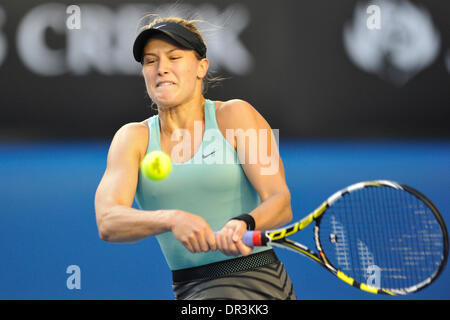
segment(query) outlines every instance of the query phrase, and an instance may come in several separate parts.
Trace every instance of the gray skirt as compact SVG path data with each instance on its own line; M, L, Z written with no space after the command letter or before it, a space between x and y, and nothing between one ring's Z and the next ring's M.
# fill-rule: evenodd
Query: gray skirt
M291 281L282 262L278 260L273 250L268 250L259 253L195 268L181 270L173 272L173 288L176 300L296 300L296 295Z

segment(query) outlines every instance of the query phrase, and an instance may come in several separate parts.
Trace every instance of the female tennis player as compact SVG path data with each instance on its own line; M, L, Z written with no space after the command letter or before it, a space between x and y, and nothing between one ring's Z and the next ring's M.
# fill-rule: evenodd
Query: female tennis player
M134 242L150 236L156 236L173 276L173 288L176 299L296 299L293 286L283 265L270 247L249 248L240 240L247 230L271 229L287 224L292 218L289 189L286 184L282 162L269 124L250 104L242 100L215 101L204 98L204 90L209 64L206 54L207 48L194 22L175 17L156 19L142 29L135 40L133 51L136 61L142 64L142 72L148 94L159 113L141 122L126 124L117 131L110 146L105 173L97 189L95 200L96 216L100 239L112 242ZM140 169L140 164L145 155L154 150L161 150L172 156L173 168L167 179L156 181L145 178ZM137 202L139 209L132 208L133 198ZM276 170L266 170L275 163Z

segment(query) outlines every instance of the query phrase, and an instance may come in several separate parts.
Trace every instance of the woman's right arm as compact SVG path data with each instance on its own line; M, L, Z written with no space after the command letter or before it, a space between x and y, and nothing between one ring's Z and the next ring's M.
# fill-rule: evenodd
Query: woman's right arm
M119 129L114 137L109 150L106 170L97 189L95 197L95 208L97 224L100 238L105 241L116 242L135 242L147 237L170 231L190 252L202 252L216 249L215 237L207 222L200 216L181 210L140 210L131 208L137 186L140 163L145 154L147 145L143 146L142 141L148 141L148 129L138 123L130 123Z
M95 211L99 235L102 240L114 242L134 242L149 236L170 231L170 219L173 213L169 211L148 211L133 209L132 205L137 185L140 162L143 156L142 141L147 141L148 131L140 123L130 123L119 129L113 139L108 154L106 169L97 189L95 197Z

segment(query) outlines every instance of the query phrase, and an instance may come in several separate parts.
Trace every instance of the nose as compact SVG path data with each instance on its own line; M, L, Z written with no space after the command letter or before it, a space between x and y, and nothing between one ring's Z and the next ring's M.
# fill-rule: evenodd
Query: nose
M158 62L158 74L161 75L167 74L169 69L169 60L165 57L161 57Z

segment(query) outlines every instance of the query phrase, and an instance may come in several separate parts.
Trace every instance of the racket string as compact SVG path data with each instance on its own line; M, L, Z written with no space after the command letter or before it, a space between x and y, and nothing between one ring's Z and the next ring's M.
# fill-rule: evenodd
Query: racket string
M399 239L392 239L392 236L400 233L397 226L404 225L404 221L402 221L403 213L397 215L393 210L391 204L394 200L394 196L391 189L383 188L380 192L381 196L377 198L380 204L381 211L386 222L387 234L382 235L381 239L383 239L383 247L392 252L386 256L387 258L386 265L389 266L387 270L382 270L382 272L387 273L387 276L383 277L384 282L383 285L386 288L395 288L395 279L404 277L403 275L397 274L399 272L401 264L401 256L396 251L398 247L397 241L402 241ZM384 243L387 236L389 244ZM397 213L402 208L396 208ZM387 201L382 201L382 199L387 199Z
M431 276L440 263L442 248L442 234L432 212L416 197L406 192L386 187L373 187L361 189L351 194L345 194L327 210L320 224L321 239L328 239L328 241L322 240L323 249L332 264L359 282L375 285L384 288L407 288L415 285Z
M402 262L403 254L401 254L409 249L404 242L405 240L399 235L405 235L405 231L401 230L402 228L411 232L412 229L408 219L406 219L407 215L405 211L403 210L404 206L402 199L397 198L393 191L397 191L394 189L384 188L383 192L384 196L388 201L387 203L391 204L390 206L386 206L386 213L388 218L387 223L391 230L389 248L392 253L393 262L391 269L386 278L389 288L397 288L396 282L404 281L404 287L409 287L411 284L412 277L406 275L411 273L411 269L407 264ZM394 203L399 203L395 208L393 205Z

